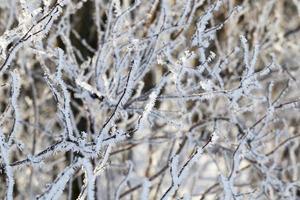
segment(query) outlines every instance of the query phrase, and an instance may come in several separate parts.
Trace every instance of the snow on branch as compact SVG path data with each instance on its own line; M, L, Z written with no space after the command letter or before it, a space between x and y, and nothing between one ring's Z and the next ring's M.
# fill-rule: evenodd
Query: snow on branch
M279 1L189 0L185 1L163 0L88 0L75 1L65 0L2 0L0 4L0 199L96 199L202 199L299 199L299 193L299 116L300 101L299 84L299 24L298 20L299 2L285 0Z

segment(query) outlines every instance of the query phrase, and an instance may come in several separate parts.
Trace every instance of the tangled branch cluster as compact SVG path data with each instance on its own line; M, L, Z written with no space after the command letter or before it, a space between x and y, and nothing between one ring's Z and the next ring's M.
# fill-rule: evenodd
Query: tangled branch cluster
M0 0L0 190L0 199L16 199L163 199L300 199L300 159L299 70L300 2L296 0L214 0L56 0Z

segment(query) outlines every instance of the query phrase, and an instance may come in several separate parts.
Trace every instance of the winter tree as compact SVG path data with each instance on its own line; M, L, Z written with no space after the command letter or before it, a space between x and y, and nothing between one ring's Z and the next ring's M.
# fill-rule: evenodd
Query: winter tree
M76 199L80 200L143 199L192 199L225 199L287 199L300 199L300 114L299 69L300 55L300 2L296 0L136 0L0 0L0 198L8 200L17 199Z

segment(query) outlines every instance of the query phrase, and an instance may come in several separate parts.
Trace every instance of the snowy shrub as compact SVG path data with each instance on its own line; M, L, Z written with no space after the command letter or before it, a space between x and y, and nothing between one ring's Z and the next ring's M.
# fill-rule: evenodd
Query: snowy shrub
M300 199L300 112L299 71L300 53L300 2L295 0L117 0L0 0L0 189L0 199L104 199L225 199Z

